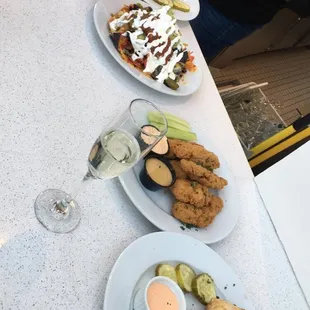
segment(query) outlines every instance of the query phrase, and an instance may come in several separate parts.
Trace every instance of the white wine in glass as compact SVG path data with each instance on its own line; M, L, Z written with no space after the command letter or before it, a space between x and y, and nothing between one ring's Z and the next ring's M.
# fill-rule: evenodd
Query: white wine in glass
M142 158L146 156L150 151L165 135L167 131L167 121L164 115L157 107L147 100L141 99L137 99L132 101L128 109L111 123L101 134L94 144L90 152L88 159L88 171L80 183L70 194L58 189L50 189L46 190L39 195L35 202L35 213L39 221L49 230L58 233L66 233L71 231L77 227L80 221L81 215L80 208L75 198L88 182L94 179L110 179L116 177L130 169ZM164 125L157 131L151 133L143 129L149 124L147 115L151 112L157 112L157 116L161 118L160 122Z
M132 167L140 158L140 147L135 137L126 131L119 129L114 129L99 137L92 148L88 160L88 167L93 176L97 178L112 178L118 176L125 171Z

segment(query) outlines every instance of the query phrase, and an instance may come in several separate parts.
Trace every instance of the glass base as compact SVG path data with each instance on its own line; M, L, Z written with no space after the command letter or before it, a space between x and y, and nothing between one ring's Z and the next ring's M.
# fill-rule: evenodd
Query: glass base
M36 199L34 207L36 216L40 223L50 231L57 233L66 233L71 231L75 229L78 225L80 221L81 217L81 211L79 206L75 200L73 200L67 204L67 208L65 212L61 212L55 208L55 202L65 199L69 195L65 192L57 189L49 189L42 192Z

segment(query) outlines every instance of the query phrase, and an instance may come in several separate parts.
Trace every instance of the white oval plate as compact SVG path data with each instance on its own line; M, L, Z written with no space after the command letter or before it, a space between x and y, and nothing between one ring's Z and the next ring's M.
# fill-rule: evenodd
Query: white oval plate
M162 262L169 263L173 265L183 262L190 265L198 274L206 272L211 275L215 282L218 296L244 309L251 310L255 308L247 297L246 292L242 284L233 271L220 256L207 246L195 239L184 235L175 233L160 232L147 235L135 241L125 249L116 262L113 267L109 277L105 293L104 310L118 310L120 309L133 310L132 305L133 298L138 290L144 286L154 275L156 265ZM187 309L194 310L205 310L205 306L201 305L191 294L186 294Z
M183 1L190 6L190 11L188 12L184 12L177 10L173 9L174 15L176 19L183 21L189 21L195 19L198 15L200 11L200 5L199 0L181 0ZM152 0L143 0L148 3L152 8L157 9L161 7L161 5Z
M228 185L223 190L215 191L217 196L221 197L224 202L224 206L222 210L217 216L211 225L204 229L198 229L192 228L183 230L184 227L179 220L175 219L171 214L171 208L175 200L168 189L155 192L149 191L140 183L139 174L143 166L143 161L141 161L133 168L119 177L121 183L125 191L133 203L146 218L161 230L186 234L198 239L207 244L211 244L220 241L230 234L237 222L240 212L240 204L237 187L233 176L224 158L204 133L193 128L193 132L197 133L198 143L202 144L205 148L215 153L219 158L221 167L215 170L216 174L223 177L228 181Z
M202 81L202 71L196 57L195 62L197 66L197 72L187 72L184 76L183 80L180 84L179 89L175 91L160 83L152 79L147 77L138 70L125 62L121 57L119 53L114 46L110 37L108 26L108 21L112 13L117 13L123 5L138 2L133 0L107 0L105 1L101 0L95 5L93 15L94 19L94 23L100 38L107 49L117 62L129 73L138 80L144 84L159 92L174 96L186 96L192 94L198 90Z

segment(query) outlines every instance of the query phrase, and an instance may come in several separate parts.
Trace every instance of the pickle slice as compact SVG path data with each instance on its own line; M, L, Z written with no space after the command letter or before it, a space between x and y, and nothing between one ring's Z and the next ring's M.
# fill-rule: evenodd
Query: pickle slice
M173 7L173 1L171 0L154 0L155 2L159 4L164 6L167 5L171 7Z
M195 296L202 304L206 305L214 298L216 298L216 294L215 285L213 280L208 274L204 273L194 278L192 282L192 291Z
M177 278L176 271L174 267L168 264L160 264L156 267L155 274L157 276L163 276L168 278L172 280L177 283L178 283Z
M190 10L190 6L182 1L180 0L173 0L173 8L179 10L183 12L189 12Z
M182 290L183 290L186 292L192 292L192 281L196 276L196 274L194 270L189 266L181 263L182 264L177 265L175 269L176 271L177 279L178 283Z

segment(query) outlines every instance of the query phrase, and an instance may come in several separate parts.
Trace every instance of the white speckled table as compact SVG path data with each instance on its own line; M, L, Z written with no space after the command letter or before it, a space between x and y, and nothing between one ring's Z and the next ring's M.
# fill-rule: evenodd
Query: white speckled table
M243 213L235 230L226 240L212 246L235 270L244 283L257 309L308 309L294 275L258 193L252 175L208 69L204 64L204 80L200 90L193 96L185 98L174 98L157 93L131 78L111 57L98 39L92 21L93 0L46 0L36 1L1 0L0 5L0 205L0 309L75 309L102 309L106 282L111 268L121 251L135 239L156 230L133 206L122 189L118 180L93 182L78 198L82 208L82 222L74 232L64 235L57 235L46 230L37 220L34 214L33 203L39 192L47 188L62 188L66 190L85 172L88 151L103 126L128 105L133 98L143 97L184 116L212 136L217 146L226 156L228 162L237 179L243 208ZM187 23L181 28L193 49L197 50L198 46Z

